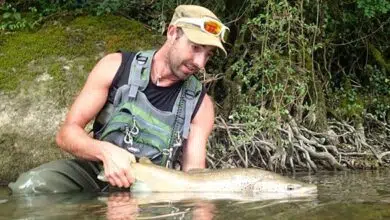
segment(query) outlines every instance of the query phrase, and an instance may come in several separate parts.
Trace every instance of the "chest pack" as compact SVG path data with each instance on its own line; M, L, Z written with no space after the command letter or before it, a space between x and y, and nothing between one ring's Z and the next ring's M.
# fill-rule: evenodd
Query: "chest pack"
M190 127L191 117L202 90L202 85L194 76L190 76L183 84L173 106L172 111L162 111L153 106L143 92L146 88L150 80L151 64L155 50L151 51L142 51L137 53L132 61L128 81L128 83L119 87L116 91L113 103L107 103L99 115L105 114L105 120L102 127L95 135L96 138L103 141L107 141L125 149L137 157L147 157L154 163L171 168L176 157L178 150L183 145L183 140L188 138Z

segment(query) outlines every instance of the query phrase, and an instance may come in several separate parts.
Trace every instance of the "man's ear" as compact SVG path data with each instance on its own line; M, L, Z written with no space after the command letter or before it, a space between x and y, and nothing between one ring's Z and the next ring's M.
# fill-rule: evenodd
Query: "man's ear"
M172 42L176 39L177 31L177 27L173 25L169 25L167 31L167 40L171 42Z

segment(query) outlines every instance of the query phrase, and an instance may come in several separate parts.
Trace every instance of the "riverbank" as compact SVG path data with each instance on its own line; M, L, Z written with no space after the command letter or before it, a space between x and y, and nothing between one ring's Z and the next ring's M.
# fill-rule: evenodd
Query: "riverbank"
M0 32L0 125L0 168L0 182L5 183L16 179L19 174L31 168L52 160L71 157L56 147L54 138L56 132L76 94L81 88L94 64L106 54L120 50L133 51L157 47L162 41L163 37L154 32L150 31L141 23L121 17L111 16L97 17L89 16L81 17L65 17L55 21L47 22L40 28L34 31Z

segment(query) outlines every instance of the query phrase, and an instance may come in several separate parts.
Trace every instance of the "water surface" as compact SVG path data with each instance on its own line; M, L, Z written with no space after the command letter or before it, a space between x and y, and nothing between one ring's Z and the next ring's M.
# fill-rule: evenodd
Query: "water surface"
M390 219L390 170L379 170L375 171L351 171L331 173L322 173L310 176L306 175L295 177L300 180L318 185L318 195L314 197L282 199L270 199L255 201L238 201L221 196L210 195L196 198L192 195L184 194L151 194L134 196L127 193L112 193L108 194L96 193L92 194L80 193L28 196L8 196L8 190L4 187L0 188L0 219L225 219L229 220L246 219L297 219L301 220L310 219Z

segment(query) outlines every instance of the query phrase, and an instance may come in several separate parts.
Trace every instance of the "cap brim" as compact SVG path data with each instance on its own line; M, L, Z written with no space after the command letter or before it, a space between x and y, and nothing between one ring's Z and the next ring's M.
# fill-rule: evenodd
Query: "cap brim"
M212 35L204 32L198 29L191 28L185 27L181 27L184 33L189 40L194 43L204 45L216 46L224 52L225 56L227 56L227 53L221 42L220 38L217 36Z

